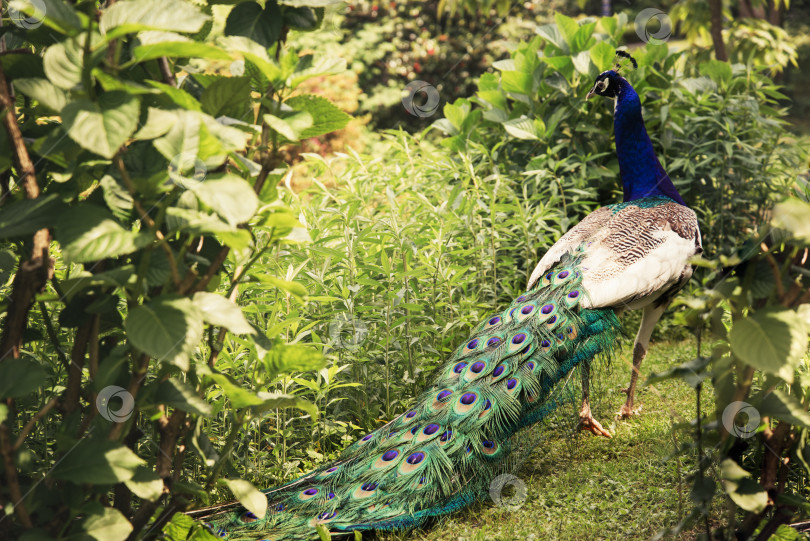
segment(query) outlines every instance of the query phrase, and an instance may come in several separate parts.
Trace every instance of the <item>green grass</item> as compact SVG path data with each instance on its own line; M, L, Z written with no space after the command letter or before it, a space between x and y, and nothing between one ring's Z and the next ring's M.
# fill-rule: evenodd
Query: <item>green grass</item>
M455 514L432 527L414 532L390 533L380 537L388 541L409 539L430 540L585 540L650 539L662 529L676 525L690 510L688 474L694 470L695 460L671 458L676 447L687 440L688 434L676 425L695 418L695 391L681 380L670 380L639 389L636 404L643 406L639 415L629 421L616 421L613 416L625 399L621 389L628 384L632 344L626 339L623 349L609 366L597 365L593 375L594 415L614 436L610 439L575 432L576 417L574 404L564 408L544 425L534 429L541 432L544 439L527 460L515 473L527 485L527 499L519 509L511 511L487 501ZM650 373L659 372L696 357L695 341L654 343L642 367L642 382ZM702 394L702 411L709 411L713 398L709 390ZM695 530L680 535L679 539L693 539Z

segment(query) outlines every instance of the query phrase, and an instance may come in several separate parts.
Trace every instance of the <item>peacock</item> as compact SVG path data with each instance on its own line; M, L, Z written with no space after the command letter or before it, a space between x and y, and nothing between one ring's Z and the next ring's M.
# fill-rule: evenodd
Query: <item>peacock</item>
M659 162L645 128L639 96L617 66L598 75L587 97L597 95L615 99L614 130L624 201L595 210L561 237L536 265L524 292L503 310L480 322L406 412L347 447L338 459L284 485L265 491L269 506L265 516L257 516L235 503L191 513L203 519L217 535L230 539L295 540L317 538L316 528L320 523L332 533L408 528L461 508L485 496L493 480L514 465L513 453L526 452L519 442L522 431L546 417L559 402L554 388L576 368L580 367L583 393L579 428L607 437L611 436L592 415L589 403L589 368L598 355L610 355L622 331L618 316L627 309L644 309L633 351L633 371L620 417L632 415L639 368L648 348L652 329L672 299L692 276L691 258L702 251L696 214L688 208ZM630 54L620 51L618 56L637 64Z

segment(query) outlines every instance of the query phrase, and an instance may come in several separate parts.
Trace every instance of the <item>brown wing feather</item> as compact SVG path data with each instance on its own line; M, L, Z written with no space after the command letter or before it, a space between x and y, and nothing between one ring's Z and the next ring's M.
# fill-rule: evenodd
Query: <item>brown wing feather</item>
M539 262L530 279L529 288L566 253L586 243L586 258L583 262L584 283L596 306L625 305L647 297L652 297L688 279L691 274L689 258L702 251L697 219L692 210L675 202L645 208L635 205L630 205L616 212L610 207L604 207L594 212L560 238Z

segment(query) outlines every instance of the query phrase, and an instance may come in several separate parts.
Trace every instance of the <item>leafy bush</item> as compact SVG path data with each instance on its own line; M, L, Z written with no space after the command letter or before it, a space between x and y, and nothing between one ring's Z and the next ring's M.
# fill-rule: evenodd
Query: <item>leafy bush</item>
M261 423L265 415L292 409L316 418L317 405L288 392L271 392L275 381L325 365L318 350L259 332L265 314L256 312L250 323L235 301L243 287L256 297L306 296L301 287L255 268L260 257L294 243L295 216L278 198L276 184L286 171L280 153L297 142L345 127L349 116L324 98L295 91L308 79L345 69L344 62L281 50L288 28L315 28L316 9L246 1L230 9L219 31L212 33L212 8L181 1L120 1L98 10L95 2L68 3L46 0L44 14L33 3L15 3L17 26L3 26L5 44L15 45L0 58L0 96L4 108L3 155L14 157L1 163L3 212L0 221L3 328L0 369L0 448L5 464L0 496L7 504L2 533L21 539L154 537L178 510L209 501L211 493L233 494L258 514L266 504L254 487L236 476L230 459L237 436L247 425ZM230 331L234 345L221 363L217 358Z
M774 210L773 224L766 224L740 251L740 255L721 265L717 262L704 262L711 270L698 297L686 301L692 308L687 318L699 336L707 335L709 352L688 363L651 377L650 382L677 377L696 389L699 404L702 384L710 379L716 395L715 412L697 412L697 418L683 430L691 432L691 442L679 450L681 455L698 456L692 478L693 512L667 533L674 534L697 523L705 529L707 538L768 539L777 532L792 540L796 534L785 525L808 512L807 476L810 472L810 448L807 444L807 433L810 426L808 379L808 337L810 333L810 292L806 262L810 237L810 204L794 198L778 204ZM708 521L714 494L721 488L727 496L728 512L714 535Z
M697 211L708 255L729 254L766 218L768 210L797 179L801 155L783 126L785 110L776 108L776 100L784 97L765 75L743 66L711 61L695 65L686 54L669 51L666 44L649 44L632 52L640 65L636 72L624 72L641 97L647 127L658 156L684 198ZM470 152L504 172L556 183L558 173L566 173L559 190L606 204L619 198L620 183L614 181L612 190L605 189L618 175L618 162L612 149L612 113L602 101L586 105L584 98L598 73L613 66L616 46L626 21L624 16L576 21L557 13L556 23L538 27L538 37L517 46L509 59L494 63L499 73L482 75L476 96L445 105L445 117L433 125L449 135L443 144L454 152ZM490 156L497 151L497 162Z
M391 419L464 334L497 305L519 294L538 256L586 212L616 196L609 183L618 175L610 140L612 117L602 104L584 106L583 97L597 72L610 66L626 21L621 17L576 22L561 15L474 84L470 77L488 67L482 56L451 92L477 95L448 104L437 126L450 134L438 148L427 138L389 132L375 154L361 156L350 150L335 160L308 154L309 188L298 193L287 163L309 149L302 142L347 126L348 116L324 98L303 92L345 68L339 60L281 48L290 31L314 29L328 14L301 1L194 6L186 2L121 1L99 10L95 3L48 0L42 28L3 27L9 48L0 64L17 97L0 81L6 117L0 144L15 160L0 160L3 211L0 220L3 334L0 380L0 447L5 465L0 493L14 511L2 528L24 539L89 536L121 539L132 536L206 539L210 534L176 511L235 496L260 515L264 499L248 481L270 486L330 457L360 433ZM631 78L642 96L652 137L673 177L700 213L707 247L726 255L764 220L777 193L794 180L794 154L785 146L779 111L771 107L779 92L764 76L713 63L692 66L688 56L650 45L637 53L641 67ZM370 37L366 44L390 42L387 32L411 32L419 17ZM400 85L383 81L399 101ZM388 68L377 64L366 83ZM381 52L365 45L365 60ZM430 68L445 69L450 54Z

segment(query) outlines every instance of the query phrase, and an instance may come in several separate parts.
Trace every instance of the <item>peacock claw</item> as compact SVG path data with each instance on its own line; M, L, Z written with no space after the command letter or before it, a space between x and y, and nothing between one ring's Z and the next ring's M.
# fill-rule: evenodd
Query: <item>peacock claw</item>
M634 408L625 403L616 414L616 419L621 420L625 420L635 416L639 414L641 410L641 406Z
M602 426L592 415L589 407L588 402L584 403L579 415L580 420L578 429L581 431L586 430L597 436L603 436L609 439L612 438L611 434L606 430Z
M611 434L605 429L602 426L599 422L592 417L588 418L584 418L580 418L579 430L586 430L592 433L597 436L603 436L609 439L612 438Z

